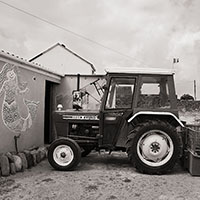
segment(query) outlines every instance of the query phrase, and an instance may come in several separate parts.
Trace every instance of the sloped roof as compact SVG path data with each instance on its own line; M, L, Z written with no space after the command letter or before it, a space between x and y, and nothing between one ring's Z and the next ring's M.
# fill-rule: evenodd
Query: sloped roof
M8 60L8 59L12 61L17 62L22 68L24 64L25 66L26 64L26 69L31 69L29 70L34 71L45 75L49 74L48 75L52 76L52 77L57 79L59 77L64 77L64 74L61 74L51 70L45 67L40 64L32 62L30 62L27 60L23 58L10 53L3 50L1 50L0 53L0 57L5 59Z
M35 61L34 60L50 51L58 46L62 47L64 49L70 53L77 57L91 66L92 72L93 74L96 70L93 64L84 58L79 55L68 48L63 44L58 43L56 44L44 51L34 57L29 60L29 62Z

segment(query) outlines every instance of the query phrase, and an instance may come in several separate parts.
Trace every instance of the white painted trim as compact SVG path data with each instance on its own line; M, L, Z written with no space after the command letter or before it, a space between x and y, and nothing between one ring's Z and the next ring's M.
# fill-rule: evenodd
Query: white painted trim
M171 116L183 127L185 127L181 121L172 113L168 112L160 112L146 111L141 111L136 113L132 116L132 117L128 119L129 124L134 118L135 118L140 115L160 115Z
M109 73L126 73L143 74L154 74L169 75L173 75L175 72L175 70L171 69L155 68L141 68L125 67L116 67L114 68L106 68L105 71Z

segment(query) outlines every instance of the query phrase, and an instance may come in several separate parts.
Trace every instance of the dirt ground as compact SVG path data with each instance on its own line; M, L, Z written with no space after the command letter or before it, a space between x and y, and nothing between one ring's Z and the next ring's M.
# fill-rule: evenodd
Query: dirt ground
M110 155L104 153L100 155L94 151L87 158L82 158L81 162L75 171L65 172L55 171L49 164L47 160L43 161L35 167L8 177L0 177L0 200L32 200L36 200L40 199L45 200L96 200L144 200L195 200L200 199L200 177L192 177L187 171L183 171L179 165L176 166L172 173L165 175L146 175L138 173L130 164L125 153L114 152Z

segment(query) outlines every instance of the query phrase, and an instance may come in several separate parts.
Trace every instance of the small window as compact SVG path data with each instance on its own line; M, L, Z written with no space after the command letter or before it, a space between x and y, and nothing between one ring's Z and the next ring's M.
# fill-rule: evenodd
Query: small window
M139 99L137 105L138 107L145 108L169 108L170 106L169 95L169 91L168 86L167 77L142 77L142 83L140 88L140 92Z
M132 107L133 93L134 93L135 79L129 78L112 78L111 81L110 88L109 86L109 91L106 103L106 109L115 109L126 108L130 108Z

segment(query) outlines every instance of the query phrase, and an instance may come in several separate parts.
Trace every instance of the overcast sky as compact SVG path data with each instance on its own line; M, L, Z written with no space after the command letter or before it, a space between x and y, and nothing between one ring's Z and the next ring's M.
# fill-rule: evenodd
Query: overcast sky
M200 0L56 0L0 0L0 49L4 50L24 58L28 60L58 42L64 44L69 48L88 60L94 64L98 72L103 72L106 67L146 67L173 68L172 62L173 58L179 58L179 63L175 64L176 74L176 86L179 96L185 93L193 94L193 81L197 80L197 97L200 98L200 4ZM26 14L16 9L17 8L22 10L47 21L51 22L51 24L42 21L32 16ZM15 9L1 2L4 2L12 6L16 7ZM64 29L51 25L53 24L54 24ZM77 34L83 36L78 38Z

